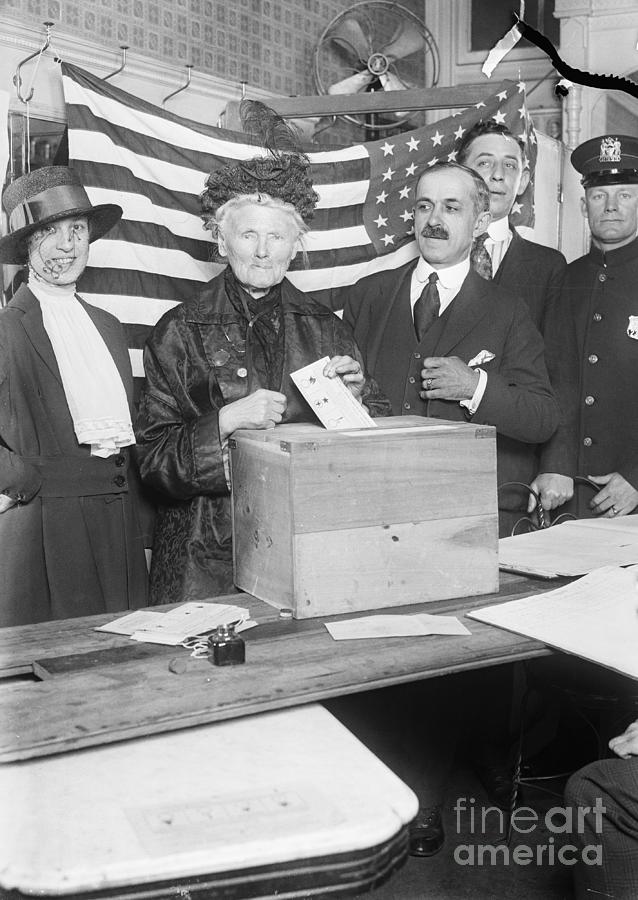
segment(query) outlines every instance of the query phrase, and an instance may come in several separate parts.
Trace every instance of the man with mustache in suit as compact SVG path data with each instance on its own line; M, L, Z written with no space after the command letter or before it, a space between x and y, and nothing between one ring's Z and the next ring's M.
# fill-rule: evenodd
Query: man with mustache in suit
M415 188L414 229L421 258L395 270L375 274L348 288L343 318L352 328L369 370L391 402L393 415L416 414L443 419L493 425L497 431L498 484L514 481L530 484L535 474L534 447L550 438L557 426L559 415L545 366L543 341L522 300L492 282L484 280L470 267L470 253L474 239L484 232L490 220L490 200L486 183L470 169L455 163L440 163L424 171ZM508 535L518 518L526 513L527 496L504 494L499 499L500 535Z
M543 341L521 299L476 273L469 264L473 241L488 228L490 201L485 181L469 168L455 163L441 163L426 169L415 186L414 227L420 258L394 270L373 275L348 288L343 318L352 328L368 369L391 402L393 415L416 414L445 420L466 421L496 426L498 483L515 480L529 484L535 472L534 445L546 441L558 426L559 414L545 367ZM468 691L458 675L357 697L358 709L332 710L343 714L350 728L362 727L364 736L419 796L421 810L410 830L410 854L429 857L440 850L444 841L441 807L458 737ZM509 534L514 522L524 514L527 500L518 498L519 507L499 509L500 534ZM373 725L383 722L383 735Z

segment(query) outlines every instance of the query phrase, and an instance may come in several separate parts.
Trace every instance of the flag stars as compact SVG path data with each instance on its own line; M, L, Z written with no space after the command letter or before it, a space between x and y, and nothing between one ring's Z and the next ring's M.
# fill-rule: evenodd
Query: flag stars
M448 162L456 162L457 155L457 151L455 150L448 154L447 159Z
M492 116L496 123L500 125L504 124L505 120L505 115L502 111L498 111L495 115Z
M409 197L410 192L411 188L407 186L405 186L400 190L399 194L399 198L402 199L408 199Z
M432 143L433 141L433 146L437 146L441 145L442 140L444 136L444 135L440 133L437 128L436 133L432 136L431 137Z
M411 211L406 209L403 212L399 217L405 222L411 221L414 217L414 213Z
M518 92L521 93L525 91L526 86L525 82L521 81L519 81L518 83L517 81Z
M486 106L486 105L483 101L479 101L479 102L475 104L475 108L478 109Z
M381 148L383 152L384 156L393 155L393 150L395 145L391 145L386 141L382 147Z
M386 247L390 244L394 245L395 236L386 234L380 240L384 243Z
M501 101L505 101L507 98L507 91L502 91L497 94L498 99Z
M431 167L435 165L440 160L436 157L432 157L429 161L428 163L428 167Z
M523 119L527 118L526 117L526 111L525 106L522 106L519 110L519 117Z
M457 130L454 133L455 139L460 140L465 132L467 130L460 126L459 126Z
M416 164L412 163L407 169L406 167L406 177L410 177L414 175L418 167Z
M522 213L522 205L520 202L516 201L512 204L511 211L511 213L518 214Z
M378 204L385 203L388 196L388 194L384 191L382 191L380 195L377 195L376 199L376 203Z
M408 152L412 152L417 150L419 145L421 141L413 137L406 144L407 149L408 147Z
M374 221L378 228L386 227L387 226L388 218L384 217L379 214L379 216Z
M389 166L388 168L383 174L382 172L383 177L383 181L390 180L391 180L393 175L395 174L395 170L392 170Z

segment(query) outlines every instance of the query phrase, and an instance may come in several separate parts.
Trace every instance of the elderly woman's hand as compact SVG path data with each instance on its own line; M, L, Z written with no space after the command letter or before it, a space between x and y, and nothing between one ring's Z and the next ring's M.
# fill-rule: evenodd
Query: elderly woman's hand
M349 356L335 356L330 359L323 371L323 376L331 378L340 376L353 395L361 402L361 397L365 383L365 379L360 363Z
M223 442L236 430L243 428L250 429L269 429L281 422L287 403L285 395L278 392L265 389L259 389L243 398L232 402L221 408L219 412L219 426L220 438Z

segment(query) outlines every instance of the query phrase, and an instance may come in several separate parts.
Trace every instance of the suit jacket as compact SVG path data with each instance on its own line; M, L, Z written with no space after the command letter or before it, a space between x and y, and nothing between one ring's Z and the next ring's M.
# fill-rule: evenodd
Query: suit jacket
M534 323L540 332L544 332L547 311L558 303L567 265L564 256L557 250L526 240L512 228L512 240L494 276L493 281L524 300Z
M549 442L537 448L538 461L538 471L570 474L574 448L574 433L576 428L577 404L574 380L565 366L566 347L563 341L557 339L561 292L568 266L563 255L556 250L525 239L512 228L512 241L493 279L495 283L524 300L534 323L545 339L545 359L548 372L560 409L560 421L557 432Z
M77 442L55 355L42 321L40 303L24 284L0 315L0 491L19 502L0 516L0 625L11 625L122 609L146 603L146 571L143 536L136 503L130 499L136 476L129 468L128 448L106 459L91 457L89 448ZM127 347L122 326L114 316L81 301L111 353L131 402L133 385Z
M353 329L356 341L364 356L367 369L390 399L394 414L418 414L455 421L469 421L469 414L457 401L420 399L422 360L429 356L455 356L467 363L483 349L495 354L492 361L481 366L489 376L485 393L472 422L496 426L498 483L517 481L528 484L535 473L534 445L548 439L556 429L559 419L558 407L551 388L545 364L543 342L522 301L470 270L456 298L418 344L412 328L409 298L411 273L416 263L412 262L399 269L374 275L362 280L349 289L343 318ZM525 509L527 504L527 492L500 494L499 505L502 509Z

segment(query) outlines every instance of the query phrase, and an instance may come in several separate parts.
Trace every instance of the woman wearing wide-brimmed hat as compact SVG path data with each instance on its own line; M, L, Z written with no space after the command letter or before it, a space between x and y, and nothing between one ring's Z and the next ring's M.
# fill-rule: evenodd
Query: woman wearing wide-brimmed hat
M90 243L108 232L123 214L119 205L93 206L73 170L59 166L40 169L16 179L4 192L3 203L9 219L8 234L0 240L0 263L28 265L27 279L0 315L0 626L133 608L146 603L147 581L143 536L134 494L134 475L129 469L129 447L135 442L131 422L132 376L123 329L117 318L86 303L76 292L76 282L86 267Z

